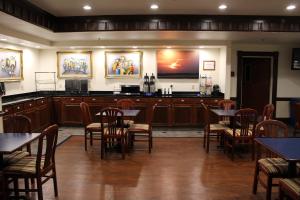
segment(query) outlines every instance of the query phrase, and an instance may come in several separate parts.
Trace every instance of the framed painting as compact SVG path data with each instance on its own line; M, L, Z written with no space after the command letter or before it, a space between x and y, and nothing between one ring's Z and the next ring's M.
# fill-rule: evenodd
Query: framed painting
M18 81L23 79L23 53L21 50L4 49L0 49L0 68L1 66L0 75L0 80L1 82L10 81Z
M199 77L199 52L196 50L184 50L168 49L164 49L162 50L157 50L156 54L157 64L157 76L158 78L169 79L198 79Z
M215 70L215 61L203 61L203 70Z
M91 78L92 76L92 51L76 52L71 52L73 51L69 52L57 52L57 66L58 78Z
M141 76L142 70L143 56L143 52L139 51L106 51L105 54L105 77L108 78L140 78Z

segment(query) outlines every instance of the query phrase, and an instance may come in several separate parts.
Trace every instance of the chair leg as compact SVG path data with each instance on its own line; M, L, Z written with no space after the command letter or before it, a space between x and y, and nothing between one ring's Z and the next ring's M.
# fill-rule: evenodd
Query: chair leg
M152 132L150 131L148 135L148 152L151 153L152 145Z
M85 151L87 151L87 131L85 129L85 137L84 135L85 139L84 137L85 143Z
M207 133L206 140L206 152L209 153L210 141L210 133Z
M256 163L254 176L253 187L252 193L255 194L257 193L258 180L259 174L259 164L257 161Z
M272 186L272 178L269 176L268 175L267 182L267 186L266 190L267 188L266 196L266 200L271 200Z
M56 172L56 167L54 166L52 170L53 172L53 178L52 176L53 180L53 184L55 197L59 196L58 195L57 179Z
M90 130L89 134L90 132L90 145L93 146L93 134Z
M37 180L37 186L38 200L43 200L43 195L42 186L42 182L41 177L38 177Z
M18 178L13 178L14 192L15 198L18 199L19 197L19 191Z
M206 146L206 131L204 129L203 142L203 148L207 147Z
M122 159L125 159L125 143L126 143L125 139L121 139L121 147L122 155Z
M28 178L24 178L24 183L26 192L25 190L25 193L27 197L29 194L29 179Z
M282 191L281 187L279 187L279 200L284 200L284 195L285 197L283 190Z
M234 140L232 140L232 144L231 153L232 161L234 161L235 157L235 144Z
M3 196L5 200L8 200L10 195L9 188L9 178L5 176L4 176L3 180L4 184L3 182L4 186L4 190L1 192L3 192Z
M255 144L253 139L252 142L251 146L252 154L252 162L255 158Z

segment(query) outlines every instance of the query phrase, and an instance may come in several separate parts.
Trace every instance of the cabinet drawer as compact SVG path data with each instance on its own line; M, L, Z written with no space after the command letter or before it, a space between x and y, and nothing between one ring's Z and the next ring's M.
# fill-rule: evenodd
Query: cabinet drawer
M81 103L82 101L82 97L65 97L64 99L64 103Z
M105 102L104 98L102 97L84 97L83 101L84 99L84 102L88 103L92 103Z
M151 102L159 104L161 103L165 104L163 103L169 103L167 104L171 103L171 99L167 98L156 98L151 100L153 101Z
M13 114L14 112L13 106L7 106L3 107L3 109L4 113L5 111L5 115Z
M36 100L36 105L43 105L47 103L47 99L45 98L40 99Z
M18 104L12 107L14 108L14 110L13 108L14 112L19 112L23 110L24 110L24 104Z
M36 103L37 102L31 101L24 103L24 109L30 109L35 107Z
M174 100L173 98L173 103L193 103L193 99L189 98L175 98Z

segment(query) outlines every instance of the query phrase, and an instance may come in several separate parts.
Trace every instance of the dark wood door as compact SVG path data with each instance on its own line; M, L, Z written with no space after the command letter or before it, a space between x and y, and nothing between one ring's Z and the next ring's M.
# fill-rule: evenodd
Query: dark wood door
M275 103L277 80L277 60L278 54L275 52L241 52L238 57L238 103L240 107L247 107L255 109L260 113L262 113L264 106L270 102Z

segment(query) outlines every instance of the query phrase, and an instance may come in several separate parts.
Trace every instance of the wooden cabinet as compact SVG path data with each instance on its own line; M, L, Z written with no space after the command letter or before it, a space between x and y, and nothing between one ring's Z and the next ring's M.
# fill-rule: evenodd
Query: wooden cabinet
M171 103L172 103L170 98L153 98L152 101L152 105L155 104L156 104L156 108L154 113L153 116L153 123L152 121L153 126L169 126L173 125L171 123Z
M174 99L173 98L172 111L172 118L173 116L172 125L175 126L182 126L193 125L194 117L194 112L193 99L189 98L178 98Z
M61 106L61 123L65 125L81 125L82 123L82 119L80 107L80 103L82 102L82 97L65 97L62 99Z

